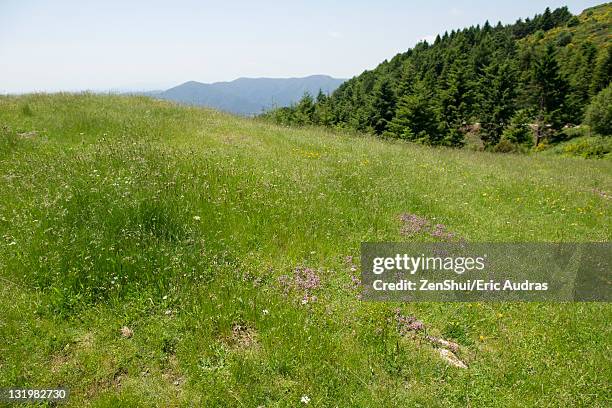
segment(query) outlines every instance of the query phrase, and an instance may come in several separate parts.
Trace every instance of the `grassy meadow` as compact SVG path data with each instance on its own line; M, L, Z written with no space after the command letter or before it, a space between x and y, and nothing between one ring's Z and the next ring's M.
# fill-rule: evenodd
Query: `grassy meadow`
M402 236L400 215L416 214L471 242L610 241L611 234L612 161L537 155L508 155L428 147L312 128L287 128L198 108L182 107L143 97L56 94L0 98L0 387L65 387L71 391L67 406L348 407L406 407L609 406L612 398L611 309L610 304L494 303L375 303L359 300L359 244L364 241L435 241L432 235ZM422 321L428 333L458 342L467 370L449 366L423 337L402 335L395 318L397 309ZM308 288L296 284L295 275L306 270L316 282Z

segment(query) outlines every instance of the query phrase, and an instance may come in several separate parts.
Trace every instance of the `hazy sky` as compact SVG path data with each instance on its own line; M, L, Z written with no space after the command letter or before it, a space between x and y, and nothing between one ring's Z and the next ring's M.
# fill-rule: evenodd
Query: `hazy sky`
M118 0L0 0L0 93L34 91L128 89L137 90L166 88L188 80L207 82L230 80L240 77L292 77L320 74L349 78L411 47L420 40L434 38L437 33L488 21L508 23L543 11L546 6L555 7L567 5L574 14L605 1L539 1L529 0L495 1L488 0L466 1L347 0L339 1L305 0L300 2L272 1Z

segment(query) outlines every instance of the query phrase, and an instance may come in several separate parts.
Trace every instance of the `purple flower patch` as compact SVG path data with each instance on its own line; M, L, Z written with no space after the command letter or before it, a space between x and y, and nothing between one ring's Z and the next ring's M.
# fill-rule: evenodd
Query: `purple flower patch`
M320 278L315 270L311 268L303 267L296 267L294 270L294 282L297 288L303 290L307 291L318 288L320 285Z
M400 220L402 224L400 231L401 234L410 237L419 234L427 234L437 239L445 241L451 241L456 238L456 234L454 232L448 231L444 224L437 224L433 225L426 218L413 214L405 213L400 216Z
M283 275L278 278L278 281L282 288L284 293L288 294L291 289L302 292L301 304L313 303L317 301L317 297L311 294L312 291L319 288L321 284L321 280L316 270L308 267L299 266L295 268L293 276Z
M418 216L413 214L405 213L400 216L400 220L402 223L401 234L404 235L411 236L420 233L424 230L428 228L430 224L426 218Z
M407 316L403 315L399 309L396 309L395 316L396 321L398 326L398 329L401 334L405 334L409 332L417 332L425 329L424 323L413 316Z

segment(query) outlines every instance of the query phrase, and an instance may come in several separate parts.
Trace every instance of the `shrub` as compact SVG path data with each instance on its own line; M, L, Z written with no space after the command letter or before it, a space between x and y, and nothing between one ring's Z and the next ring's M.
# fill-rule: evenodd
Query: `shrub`
M612 135L612 83L611 83L594 97L593 98L586 111L585 120L586 124L590 125L591 129L598 134L606 136Z
M529 126L530 120L528 113L524 110L519 110L511 119L510 124L502 133L501 141L506 141L513 144L529 147L533 144L533 132Z
M549 150L553 153L560 154L566 156L576 156L586 158L603 158L609 155L612 150L612 140L609 138L600 136L590 137L579 137L560 144Z
M507 139L502 139L498 144L494 146L492 150L495 152L500 153L509 153L516 152L519 150L519 146L517 144L513 143Z
M556 42L559 47L562 47L567 45L571 43L572 39L572 34L569 32L561 32L557 37Z
M568 21L567 23L567 27L574 27L579 25L580 24L580 20L576 16L572 16Z

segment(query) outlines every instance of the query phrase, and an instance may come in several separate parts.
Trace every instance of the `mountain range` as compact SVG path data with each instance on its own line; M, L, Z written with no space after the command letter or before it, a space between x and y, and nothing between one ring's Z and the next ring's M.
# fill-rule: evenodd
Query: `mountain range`
M298 101L307 92L315 97L320 90L326 94L330 94L346 80L334 78L326 75L314 75L301 78L241 78L227 82L205 83L190 81L164 91L149 92L147 94L156 98L174 101L191 105L206 106L241 115L251 116L276 107L288 106Z

